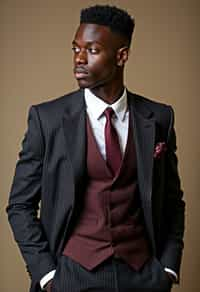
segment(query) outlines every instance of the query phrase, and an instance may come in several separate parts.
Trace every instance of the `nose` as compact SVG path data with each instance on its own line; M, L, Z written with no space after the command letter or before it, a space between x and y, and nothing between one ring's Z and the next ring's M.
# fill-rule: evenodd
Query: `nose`
M75 63L78 64L87 64L88 60L87 59L87 54L86 50L80 50L80 52L76 53L75 56Z

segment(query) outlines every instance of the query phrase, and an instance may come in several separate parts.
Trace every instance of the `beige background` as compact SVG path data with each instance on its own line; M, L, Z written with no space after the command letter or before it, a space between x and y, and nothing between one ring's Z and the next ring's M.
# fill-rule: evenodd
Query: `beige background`
M187 204L185 245L182 269L182 279L179 287L175 287L173 291L180 291L187 292L200 291L199 277L200 263L200 234L198 225L200 217L199 212L199 196L200 182L199 178L200 169L199 165L200 147L199 131L197 118L200 106L198 93L199 85L200 19L199 21L200 1L196 0L162 0L98 1L59 0L55 1L39 0L0 0L0 31L1 35L0 50L1 69L0 76L0 91L1 161L0 185L1 191L0 220L1 224L0 257L1 261L0 282L0 291L5 292L15 291L20 292L28 292L29 279L22 259L10 231L4 209L6 205L17 157L26 126L27 112L30 105L57 97L76 88L76 84L72 74L71 41L79 20L79 9L92 4L103 3L115 4L128 10L136 19L136 28L132 50L126 72L126 83L129 89L159 101L171 104L174 108L176 113L176 123L179 163L179 167Z

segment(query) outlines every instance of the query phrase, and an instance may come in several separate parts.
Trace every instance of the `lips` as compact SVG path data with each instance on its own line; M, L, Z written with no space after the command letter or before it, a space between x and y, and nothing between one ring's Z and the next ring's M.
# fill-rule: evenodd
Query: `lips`
M85 68L81 67L76 67L74 68L74 72L76 79L78 79L83 78L88 76L88 72Z

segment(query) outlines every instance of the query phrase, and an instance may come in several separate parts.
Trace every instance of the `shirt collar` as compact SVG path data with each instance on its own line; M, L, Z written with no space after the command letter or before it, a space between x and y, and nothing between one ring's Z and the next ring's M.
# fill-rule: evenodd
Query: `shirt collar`
M84 91L84 95L87 109L96 119L99 119L102 115L107 107L112 107L117 117L118 118L122 121L124 120L127 109L127 92L126 87L124 90L122 95L115 103L111 104L109 104L105 102L101 99L93 94L87 87Z

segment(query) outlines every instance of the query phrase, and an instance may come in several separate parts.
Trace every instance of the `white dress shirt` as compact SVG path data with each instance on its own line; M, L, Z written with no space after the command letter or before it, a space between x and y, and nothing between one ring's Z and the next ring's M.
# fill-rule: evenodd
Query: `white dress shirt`
M117 132L119 140L120 147L123 154L124 154L126 146L128 136L129 116L129 112L127 104L127 91L125 87L122 95L116 102L112 104L108 104L101 99L94 95L87 87L84 91L84 95L86 107L87 114L89 118L90 124L100 152L105 160L106 160L105 140L104 135L104 131L106 120L106 116L105 118L104 112L107 107L112 107L115 113L115 114L112 118L112 122ZM53 270L50 272L41 279L40 284L41 288L44 289L45 285L53 278L55 274L55 270ZM166 267L163 267L165 271L170 273L175 277L176 281L178 278L177 274L172 270Z
M128 135L129 113L127 106L127 92L125 88L121 97L114 103L110 105L94 95L89 89L85 89L85 98L87 114L89 118L92 130L98 146L100 152L106 161L105 139L104 135L104 131L106 120L104 113L107 107L111 107L115 113L112 118L112 122L117 132L121 151L123 154L125 151Z

